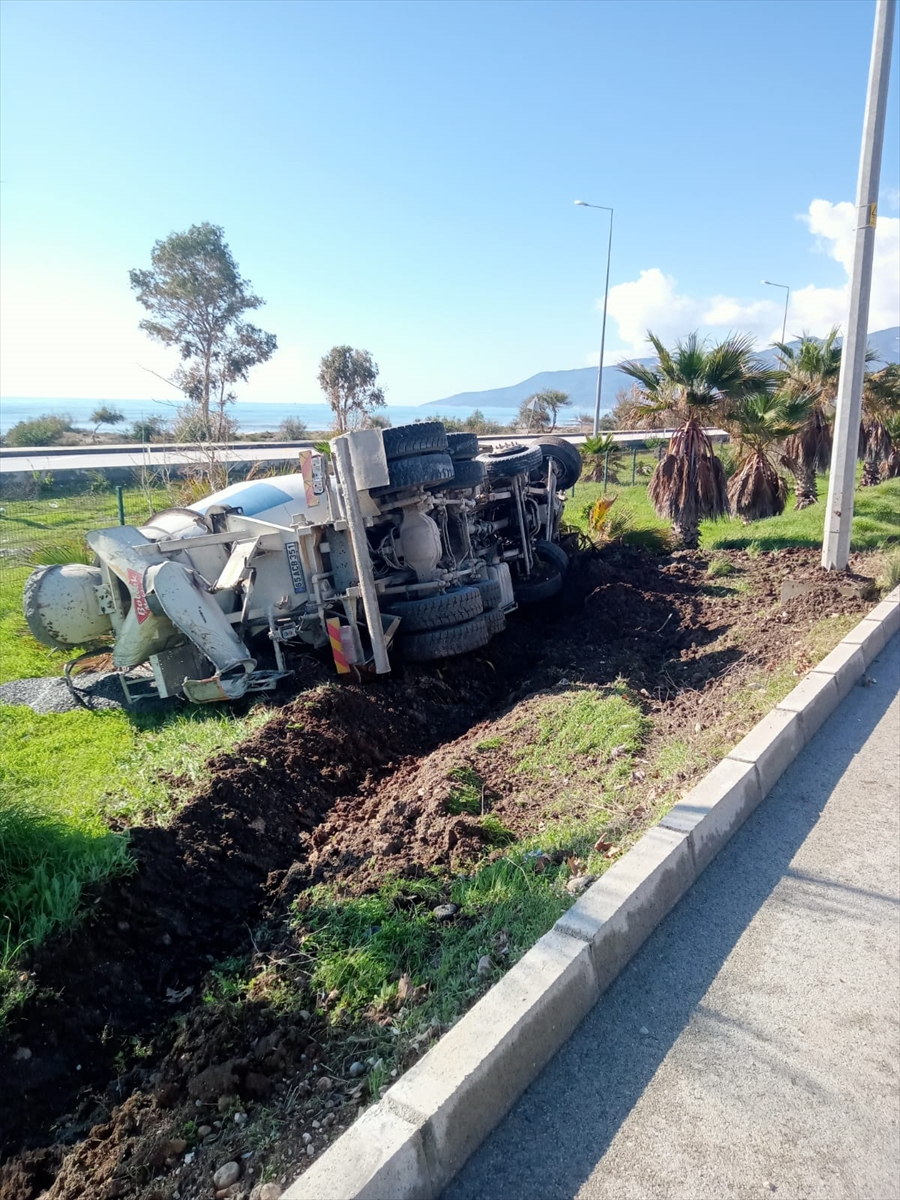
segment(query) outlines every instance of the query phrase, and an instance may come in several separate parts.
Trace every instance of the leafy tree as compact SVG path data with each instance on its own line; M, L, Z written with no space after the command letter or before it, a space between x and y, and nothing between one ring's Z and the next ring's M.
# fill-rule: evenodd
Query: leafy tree
M635 411L640 420L664 415L677 426L665 454L652 475L648 493L659 515L670 518L676 540L688 549L698 547L700 520L722 517L728 509L725 475L702 421L715 419L726 406L767 385L768 377L754 355L752 338L735 335L710 348L694 332L669 351L653 333L647 335L657 354L657 362L650 366L634 361L621 363L618 368L637 382L642 400Z
M345 432L361 428L372 409L386 405L383 390L375 384L379 369L368 350L358 350L346 345L334 346L321 360L318 375L318 381L328 400L334 415L334 427L339 432Z
M880 479L894 477L898 472L892 468L895 461L894 446L899 439L892 435L900 423L900 364L891 364L880 371L868 375L864 383L862 416L860 436L860 455L863 460L863 470L860 486L871 486L877 483Z
M521 403L518 416L518 423L526 429L541 432L552 432L556 427L560 409L570 406L568 395L553 389L546 389L527 398Z
M101 405L94 409L90 415L89 420L94 426L94 436L98 432L100 425L116 425L122 423L125 419L124 414L119 410L105 405Z
M4 439L6 445L15 447L44 446L58 442L62 435L72 431L73 427L71 415L43 414L36 418L18 422L10 428Z
M734 469L727 486L728 498L732 513L745 523L781 514L786 505L787 487L773 460L775 447L803 427L816 401L816 394L812 392L799 393L769 388L741 397L724 413L723 420L735 438Z
M234 400L233 384L247 381L250 368L271 358L277 347L277 338L244 320L244 314L260 307L265 302L251 291L251 284L241 276L220 226L204 223L156 242L152 250L150 269L133 269L128 274L139 303L150 313L139 325L151 338L179 351L182 364L167 381L185 394L190 408L196 411L200 440L219 439L227 426L212 420L212 409L224 416L226 405Z

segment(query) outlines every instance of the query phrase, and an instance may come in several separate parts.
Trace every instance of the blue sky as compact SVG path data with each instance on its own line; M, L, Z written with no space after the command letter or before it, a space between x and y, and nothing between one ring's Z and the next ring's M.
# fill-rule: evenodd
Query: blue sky
M764 276L795 288L787 333L820 332L841 318L874 12L870 0L582 0L291 2L7 0L2 5L2 379L3 395L146 398L165 391L142 367L164 372L175 364L136 329L141 313L127 284L128 267L147 265L153 241L204 219L221 224L243 272L267 301L258 322L278 335L281 349L253 378L242 399L317 401L317 361L333 344L347 342L373 352L392 403L420 403L461 391L509 385L538 371L583 366L597 358L607 214L574 207L576 197L616 208L607 353L638 353L647 325L669 339L697 327L717 336L744 327L766 340L780 330L783 294L760 284ZM900 176L895 45L880 208L872 329L897 323Z

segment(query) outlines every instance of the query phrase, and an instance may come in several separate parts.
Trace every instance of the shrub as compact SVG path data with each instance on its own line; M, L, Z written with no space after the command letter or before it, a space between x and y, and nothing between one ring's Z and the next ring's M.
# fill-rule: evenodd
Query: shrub
M18 422L8 432L5 439L7 445L20 447L52 445L56 443L64 433L71 432L73 428L71 415L65 414L43 414L37 418Z
M157 440L161 440L167 431L167 422L162 417L153 416L139 419L133 423L130 436L135 440L143 443L147 443Z
M875 581L881 595L886 595L900 584L900 548L895 548L884 555L881 562L881 568Z
M295 416L290 416L283 419L278 428L278 433L282 439L291 441L302 440L305 436L307 432L307 425L303 420Z

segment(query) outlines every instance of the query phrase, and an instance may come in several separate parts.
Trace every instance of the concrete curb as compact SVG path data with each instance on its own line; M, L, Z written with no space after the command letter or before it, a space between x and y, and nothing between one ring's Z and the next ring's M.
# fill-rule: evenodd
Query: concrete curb
M349 1128L284 1194L284 1200L436 1200L451 1179L563 1043L660 922L771 789L777 780L900 628L900 586L883 601L682 800L569 909L546 935L416 1064Z

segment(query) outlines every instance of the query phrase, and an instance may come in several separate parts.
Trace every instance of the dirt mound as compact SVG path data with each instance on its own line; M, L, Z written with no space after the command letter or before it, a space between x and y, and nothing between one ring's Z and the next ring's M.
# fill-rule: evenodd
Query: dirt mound
M211 782L167 828L137 828L131 835L138 870L106 887L92 907L89 919L69 937L48 943L29 964L36 986L47 991L29 1002L23 1015L13 1022L2 1071L8 1082L0 1124L0 1145L41 1140L47 1125L70 1107L79 1091L107 1085L121 1036L146 1030L186 999L211 962L247 942L247 926L264 908L269 873L287 867L302 850L301 835L315 828L340 796L355 793L369 778L391 770L397 750L423 752L433 745L443 721L453 725L454 705L439 701L430 708L403 685L328 687L293 702L253 738L214 762ZM10 1060L22 1046L31 1052L27 1059ZM76 1115L71 1133L78 1132L87 1113Z

